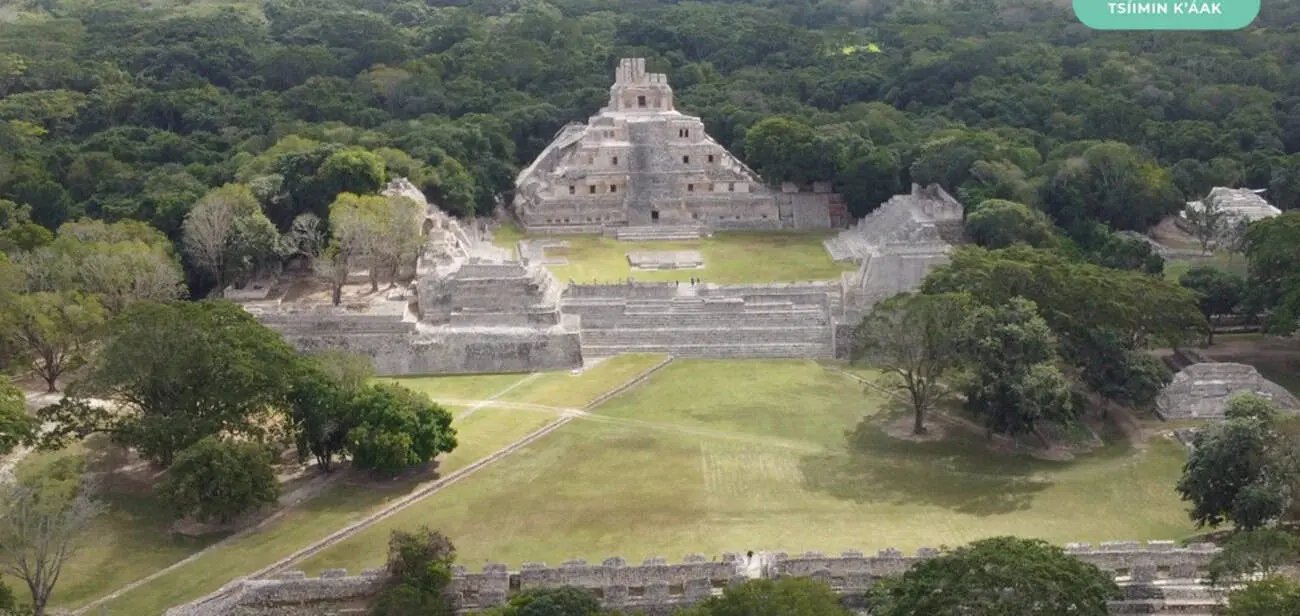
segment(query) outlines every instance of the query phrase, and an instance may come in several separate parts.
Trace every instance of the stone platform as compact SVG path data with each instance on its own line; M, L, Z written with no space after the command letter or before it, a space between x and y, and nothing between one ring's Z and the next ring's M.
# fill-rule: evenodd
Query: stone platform
M687 250L683 251L637 251L626 253L629 264L633 270L645 271L691 269L703 269L704 261L699 251Z

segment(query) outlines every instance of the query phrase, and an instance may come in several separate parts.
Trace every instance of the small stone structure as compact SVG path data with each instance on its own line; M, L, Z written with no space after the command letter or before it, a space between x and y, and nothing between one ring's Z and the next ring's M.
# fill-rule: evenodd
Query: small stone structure
M1262 194L1267 189L1250 189L1242 188L1236 189L1225 187L1215 187L1209 192L1208 199L1214 202L1228 217L1238 218L1251 222L1280 215L1282 211L1263 198ZM1181 226L1186 224L1188 211L1198 211L1204 207L1203 200L1188 202L1176 221Z
M699 251L689 250L681 251L635 251L627 253L627 257L629 264L633 270L647 271L689 269L703 269L704 261Z
M675 109L673 93L664 74L648 73L643 58L625 58L619 62L607 105L585 123L572 123L561 129L543 152L517 176L514 204L515 214L529 232L601 233L604 228L629 226L643 229L627 239L673 239L701 225L716 229L829 228L835 196L826 185L811 191L776 192L767 188L759 176L708 135L700 118L683 114ZM671 229L667 237L657 237L646 229L661 226Z
M667 353L676 357L734 358L831 358L834 352L833 306L840 290L834 282L757 285L721 285L666 282L654 283L632 282L621 284L570 284L561 298L562 312L581 332L583 357L604 357L625 353Z
M953 247L963 240L963 205L936 184L923 187L913 183L910 194L894 196L851 228L824 242L825 247L835 261L847 261L860 264L856 271L842 275L843 296L842 311L837 316L844 328L839 339L849 340L848 332L875 303L896 294L916 289L928 273L938 266L948 263ZM847 348L840 348L838 355L843 357Z
M1163 419L1222 419L1229 399L1238 394L1253 393L1272 401L1279 409L1300 412L1300 402L1283 387L1266 379L1251 365L1223 362L1203 362L1188 365L1178 372L1158 397L1156 403L1156 412Z
M659 558L646 559L640 566L630 566L623 558L607 558L598 565L575 559L555 568L533 562L514 572L500 564L489 564L476 574L457 566L450 589L458 613L470 613L503 604L514 593L541 588L572 586L591 590L605 607L659 614L699 602L753 577L756 569L740 554L724 554L720 560L694 553L676 565ZM1126 599L1111 603L1112 614L1208 613L1213 602L1197 582L1218 549L1211 544L1195 544L1181 549L1169 541L1101 543L1096 549L1086 544L1069 544L1065 551L1112 574L1126 590ZM320 578L306 578L300 571L283 574L273 580L238 579L209 596L168 610L164 616L322 616L359 608L383 586L384 571L372 569L354 577L341 570L326 570ZM870 557L854 550L834 557L812 552L799 555L763 553L757 575L765 578L802 577L817 578L851 601L858 599L879 579L904 573L913 564L939 554L938 550L923 547L912 557L890 548ZM1203 602L1204 612L1187 610L1192 597Z
M384 192L411 197L425 207L425 245L409 284L385 295L335 306L325 303L286 302L279 299L244 302L245 308L303 352L334 348L371 357L377 373L384 376L457 373L520 372L569 369L582 365L578 333L565 328L557 307L561 288L542 265L513 259L508 252L482 240L479 229L465 229L458 221L430 205L419 190L405 180L396 180Z

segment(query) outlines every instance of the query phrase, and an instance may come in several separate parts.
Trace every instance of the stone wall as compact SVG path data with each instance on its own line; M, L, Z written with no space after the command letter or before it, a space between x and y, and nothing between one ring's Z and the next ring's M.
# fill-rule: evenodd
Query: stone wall
M745 583L750 577L809 577L822 580L844 596L861 596L880 578L899 575L917 562L938 555L938 550L923 548L911 556L890 548L869 556L853 550L834 557L812 552L799 555L759 554L763 566L757 571L742 566L740 554L726 554L715 560L700 554L686 556L681 563L671 564L660 558L647 559L640 566L631 566L622 558L607 558L598 565L575 559L553 568L540 563L526 564L513 573L503 564L489 564L476 574L458 566L449 591L460 613L467 613L502 604L513 594L539 588L574 586L590 590L606 607L662 613L707 599L730 585ZM292 572L276 580L238 580L202 600L168 610L164 616L212 616L230 614L241 616L317 616L338 613L372 594L381 586L384 572L371 570L353 578L336 569L313 579ZM1094 547L1087 544L1067 544L1066 552L1109 572L1124 584L1149 584L1163 580L1190 580L1201 577L1217 549L1213 544L1194 544L1183 549L1168 541L1110 542Z
M332 349L359 354L372 358L377 375L386 376L528 372L572 369L582 365L582 355L578 333L561 330L557 327L546 329L493 327L471 328L449 328L420 329L407 333L378 334L368 333L328 334L317 331L303 335L283 333L286 341L302 352Z

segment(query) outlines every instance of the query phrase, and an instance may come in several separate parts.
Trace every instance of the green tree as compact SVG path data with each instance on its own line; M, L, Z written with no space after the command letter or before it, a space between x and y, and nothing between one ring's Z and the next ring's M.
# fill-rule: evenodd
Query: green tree
M1290 488L1297 476L1296 443L1277 430L1276 412L1268 402L1252 394L1241 394L1230 400L1224 422L1197 434L1176 489L1182 498L1193 505L1189 515L1198 526L1216 527L1230 521L1238 528L1249 531L1277 519L1286 511L1291 499Z
M829 150L811 126L790 118L772 117L758 122L745 133L745 159L770 185L788 181L800 184L834 178L836 153Z
M978 306L972 310L960 336L964 357L972 372L967 389L968 403L974 412L982 416L989 431L1012 435L1035 431L1038 422L1045 420L1067 423L1076 419L1082 410L1074 399L1069 383L1052 362L1056 359L1055 337L1031 301L1018 297L999 307Z
M236 441L209 436L181 451L156 489L160 500L167 503L179 517L192 516L200 522L215 520L221 523L227 523L244 514L275 503L280 495L280 486L273 469L271 453L265 446L258 443Z
M198 269L206 273L214 280L219 292L230 282L241 283L269 264L280 238L247 186L229 184L212 190L196 203L185 219L183 226L185 252Z
M452 451L457 445L455 429L451 427L451 413L430 401L426 396L394 384L375 384L364 387L357 393L352 402L356 424L349 433L348 449L356 467L394 475L410 467L429 462L439 454Z
M1163 218L1178 211L1184 204L1167 171L1129 145L1116 142L1104 142L1090 145L1075 156L1064 156L1051 164L1055 168L1044 188L1042 199L1047 211L1067 228L1079 223L1098 221L1117 229L1143 231Z
M20 296L13 304L11 335L29 354L33 368L46 383L49 392L57 392L57 380L66 373L85 364L92 344L100 333L105 322L105 313L97 298L74 292L54 293L44 292Z
M414 614L425 616L449 616L455 612L444 593L452 578L451 567L455 558L455 548L447 538L438 532L422 526L414 532L394 531L390 535L387 567L389 583L376 600L371 612L373 616L408 616Z
M1247 232L1245 253L1248 261L1248 283L1251 290L1259 296L1260 308L1267 311L1266 327L1269 332L1279 335L1287 335L1295 331L1300 320L1300 211L1288 211L1279 216L1252 223Z
M1230 586L1257 575L1271 576L1281 568L1296 563L1300 558L1300 538L1286 530L1275 528L1262 528L1236 533L1221 545L1221 551L1214 556L1208 568L1208 578L1211 584L1217 586Z
M27 412L24 393L12 383L8 376L0 375L0 456L6 455L17 446L33 437L35 432L35 424L32 418Z
M306 358L302 374L296 378L289 396L289 408L300 460L313 455L321 469L331 473L334 457L346 452L350 432L357 422L352 402L374 371L368 358L335 352L327 352Z
M267 414L283 406L298 356L276 332L259 324L247 311L229 301L207 301L163 304L135 303L109 325L110 336L84 375L70 384L66 400L37 413L54 427L46 434L47 445L57 445L67 438L103 432L122 445L136 448L143 457L166 467L171 464L176 454L206 437L221 434L260 438L265 434ZM106 399L115 406L112 410L89 404L87 398Z
M1196 294L1198 308L1206 320L1206 329L1208 333L1208 344L1213 344L1214 316L1232 314L1243 299L1245 288L1245 282L1240 276L1209 266L1198 266L1190 269L1180 277L1179 284Z
M841 165L835 180L836 190L846 199L851 214L860 217L869 213L893 196L901 192L903 188L900 178L902 167L899 157L895 152L880 147L858 149L849 154Z
M84 460L75 460L76 464L53 464L39 470L34 474L20 475L17 480L0 483L0 570L25 584L29 590L33 616L44 616L50 596L66 563L73 558L82 545L83 536L97 516L103 511L103 506L94 496L96 486L83 478Z
M564 586L556 588L543 588L526 591L511 597L506 606L495 612L493 616L600 616L606 613L593 593L585 589L572 586Z
M360 148L349 148L335 152L326 158L316 173L317 177L335 193L372 194L378 192L386 179L385 164L384 159L375 154Z
M860 323L854 333L854 356L857 360L879 368L895 376L899 387L908 394L914 414L914 433L923 435L925 415L949 390L940 380L959 367L963 357L959 339L970 307L969 297L955 294L924 295L902 294L879 303Z
M1076 614L1082 616L1104 616L1108 614L1107 601L1120 598L1120 591L1110 576L1091 564L1085 563L1042 541L1009 537L998 537L979 541L916 564L900 577L885 579L872 588L868 602L872 616L956 616L968 614Z
M1229 223L1229 212L1223 208L1219 200L1208 194L1199 201L1199 207L1189 207L1184 210L1187 222L1192 234L1198 241L1203 254L1208 253L1211 245L1222 236Z
M698 606L682 611L683 616L849 616L850 612L842 606L839 598L831 588L822 582L806 578L785 577L779 580L752 580L738 586L728 587L720 597L713 597Z
M1042 212L1020 203L997 199L982 201L967 217L966 228L967 233L975 243L986 248L994 249L1007 247L1020 242L1038 248L1051 248L1058 243L1054 226L1050 219Z
M1235 589L1228 594L1226 604L1218 613L1224 616L1291 616L1300 613L1300 584L1277 574L1261 580L1253 581L1240 588Z

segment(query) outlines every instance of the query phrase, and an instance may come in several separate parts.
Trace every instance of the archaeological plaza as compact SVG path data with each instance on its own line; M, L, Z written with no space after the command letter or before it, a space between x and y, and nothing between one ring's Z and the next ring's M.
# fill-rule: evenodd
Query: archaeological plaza
M463 555L451 584L460 614L498 606L521 591L567 585L589 589L607 607L664 615L754 578L809 577L824 581L852 605L874 582L955 545L986 534L1036 534L1114 576L1124 593L1110 613L1209 615L1217 599L1201 581L1218 547L1172 540L1193 535L1184 508L1169 488L1187 450L1174 436L1139 447L1094 444L1095 453L1064 461L1032 459L1012 442L992 461L983 435L920 443L855 429L864 415L885 418L894 401L848 360L856 326L881 300L915 289L967 241L962 203L938 185L911 185L856 222L829 183L771 185L710 136L700 118L678 109L667 75L648 72L644 58L618 61L607 103L584 122L570 123L518 174L513 195L493 221L451 217L407 180L395 179L383 191L413 199L423 207L423 247L400 283L372 291L365 271L352 271L337 305L321 282L288 272L224 293L302 352L336 349L370 357L379 376L425 392L454 413L463 447L482 448L439 463L439 479L360 518L340 519L338 531L280 560L247 566L200 600L171 602L167 616L298 616L358 613L383 585L384 531L426 523L447 532ZM1221 421L1228 398L1254 392L1291 411L1300 401L1248 364L1182 351L1169 360L1177 374L1158 400L1155 421ZM940 474L942 488L921 494L915 478ZM968 421L953 411L941 422L951 437ZM915 521L904 533L874 522L886 518Z

